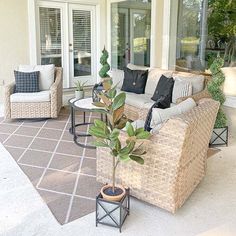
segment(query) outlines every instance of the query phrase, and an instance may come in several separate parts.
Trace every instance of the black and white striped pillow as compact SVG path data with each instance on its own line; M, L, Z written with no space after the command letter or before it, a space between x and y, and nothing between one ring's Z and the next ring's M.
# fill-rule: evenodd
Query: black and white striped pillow
M39 71L31 72L27 73L27 72L14 71L15 78L15 82L16 86L15 87L15 93L26 93L39 92Z

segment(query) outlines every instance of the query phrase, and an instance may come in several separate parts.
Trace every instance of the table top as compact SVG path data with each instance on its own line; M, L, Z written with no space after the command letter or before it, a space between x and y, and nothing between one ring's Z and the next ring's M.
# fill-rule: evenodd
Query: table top
M91 103L93 103L93 101L91 97L90 98L86 98L77 100L76 98L73 98L69 100L69 104L73 106L73 107L77 109L87 110L98 109L102 109L95 106Z

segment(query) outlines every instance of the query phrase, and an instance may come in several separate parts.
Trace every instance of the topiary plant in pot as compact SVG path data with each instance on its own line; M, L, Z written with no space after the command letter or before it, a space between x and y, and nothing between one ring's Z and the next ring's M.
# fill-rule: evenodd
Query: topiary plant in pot
M102 66L102 67L99 72L99 75L102 79L107 78L109 77L108 73L110 69L110 64L109 66L108 59L109 55L107 50L106 49L104 45L104 48L102 52L102 55L100 59L100 63Z
M222 105L224 104L225 100L225 96L221 88L223 83L224 83L225 78L224 75L221 70L224 64L224 60L222 58L218 57L213 61L213 62L211 66L210 65L210 70L212 74L212 79L208 84L208 90L214 100L219 101L221 106L218 112L214 128L222 128L226 126L227 120L226 116L222 109Z
M224 64L224 60L222 58L218 57L213 61L213 62L211 66L210 65L210 70L212 74L212 79L208 84L208 90L211 95L211 97L215 100L220 102L220 107L217 115L216 120L214 127L214 128L210 142L211 145L217 145L228 144L228 134L227 119L222 107L225 101L225 96L222 90L222 84L224 83L225 77L221 70Z
M109 148L112 158L112 183L104 186L101 190L101 193L104 199L111 201L120 201L126 192L124 187L116 185L116 170L120 162L134 161L140 164L144 164L144 160L142 156L147 153L142 149L142 144L138 144L137 141L141 139L147 139L151 134L142 128L135 129L132 125L127 119L124 113L124 108L126 96L124 92L117 94L116 86L112 87L112 80L102 82L104 90L99 94L100 102L92 103L99 108L95 110L106 114L108 122L106 123L98 119L94 121L94 125L90 127L89 132L95 139L94 146L100 147ZM121 131L126 126L127 137L125 141L126 142L122 142L120 137Z

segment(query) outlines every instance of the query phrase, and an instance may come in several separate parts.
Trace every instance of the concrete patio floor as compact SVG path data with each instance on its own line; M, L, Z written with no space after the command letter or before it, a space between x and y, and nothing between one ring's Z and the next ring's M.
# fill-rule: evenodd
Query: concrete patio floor
M124 225L122 235L149 236L155 235L166 236L178 235L185 236L199 235L204 236L230 236L236 235L236 189L235 185L236 179L236 119L236 110L226 108L228 114L230 112L229 120L231 133L234 135L230 137L230 143L229 147L222 147L220 152L208 159L208 169L207 174L203 181L181 209L174 215L158 208L133 199L131 201L131 213ZM57 222L37 192L6 150L0 145L0 225L0 235L8 236L31 236L35 235L40 236L83 235L87 236L120 235L117 229L115 229L103 226L95 227L95 214L92 213L84 217L62 226Z

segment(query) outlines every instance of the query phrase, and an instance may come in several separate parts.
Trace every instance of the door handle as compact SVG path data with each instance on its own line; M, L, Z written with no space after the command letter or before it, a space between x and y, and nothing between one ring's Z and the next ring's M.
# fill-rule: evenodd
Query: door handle
M69 53L70 51L71 53L75 51L73 49L69 49Z

